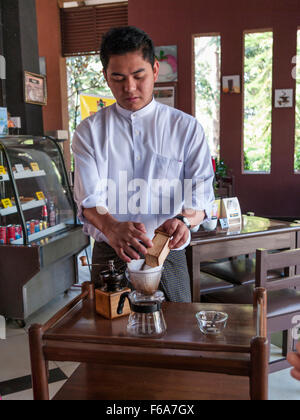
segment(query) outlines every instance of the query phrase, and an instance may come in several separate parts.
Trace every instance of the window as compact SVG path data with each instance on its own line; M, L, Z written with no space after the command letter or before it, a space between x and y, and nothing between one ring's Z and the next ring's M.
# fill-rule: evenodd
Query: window
M68 101L69 123L69 127L71 139L76 128L81 121L80 104L79 95L83 93L97 95L112 96L103 75L102 70L102 66L99 55L89 55L85 56L70 57L66 59L68 87Z
M112 97L112 93L108 87L102 72L102 66L99 55L87 55L85 56L79 56L66 58L68 90L68 102L69 124L70 140L71 138L70 146L72 143L72 138L75 131L81 120L80 98L80 94L88 94L106 96ZM73 170L73 156L72 158L71 166Z
M273 57L273 32L260 32L258 33L247 33L244 37L244 134L243 138L244 154L244 172L259 172L270 173L271 167L272 103L272 79Z
M214 157L219 157L220 129L220 86L221 46L221 36L198 36L194 38L194 53L195 61L194 65L195 71L195 115L198 121L202 124L210 147L211 153Z
M128 26L128 4L124 2L112 3L109 4L92 5L88 7L68 8L62 8L60 13L62 44L62 56L70 56L92 54L99 52L102 35L113 27ZM101 3L110 3L102 0Z
M295 164L294 164L296 172L300 172L300 30L298 30L297 35L297 61L296 65L295 74L293 74L293 77L296 77L296 117L295 140Z

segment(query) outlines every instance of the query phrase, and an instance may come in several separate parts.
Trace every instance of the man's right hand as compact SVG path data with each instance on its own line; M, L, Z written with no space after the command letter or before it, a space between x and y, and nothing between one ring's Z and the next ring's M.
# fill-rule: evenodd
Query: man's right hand
M148 254L147 253L147 248L151 248L153 246L152 241L148 238L146 234L146 230L144 224L135 222L119 222L117 221L111 224L110 223L110 228L105 228L105 235L109 241L109 245L115 250L117 254L123 261L127 262L131 262L131 259L140 259L138 252L144 255Z
M140 259L138 252L144 255L147 255L147 248L151 248L153 245L152 241L147 237L145 225L143 223L133 222L120 222L108 213L100 214L96 208L87 208L83 210L83 214L86 219L104 234L109 241L109 245L113 248L121 259L126 262L131 262L131 259Z

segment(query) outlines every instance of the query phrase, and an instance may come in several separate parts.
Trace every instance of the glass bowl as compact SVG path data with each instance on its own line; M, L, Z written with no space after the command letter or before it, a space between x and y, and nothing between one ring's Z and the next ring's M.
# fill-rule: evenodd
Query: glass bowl
M214 335L221 334L226 327L228 318L228 314L223 312L213 311L199 311L196 315L199 327L201 332L206 335Z

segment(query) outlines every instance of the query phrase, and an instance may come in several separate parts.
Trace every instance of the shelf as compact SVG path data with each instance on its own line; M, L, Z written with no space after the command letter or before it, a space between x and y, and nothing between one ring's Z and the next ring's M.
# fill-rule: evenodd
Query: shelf
M22 205L22 210L25 211L40 207L46 205L46 201L44 200L33 200L27 203L23 204ZM5 209L0 209L0 215L2 216L6 216L12 214L17 213L17 208L16 206L12 206Z
M61 223L59 224L41 231L37 232L33 234L29 235L29 242L31 242L42 238L46 236L48 236L52 234L62 230L66 228L68 226L64 223ZM21 238L16 240L11 243L13 245L22 245L24 240Z
M46 172L44 170L36 171L31 171L27 170L29 171L18 172L14 172L14 178L17 180L37 177L46 176ZM3 175L0 175L0 181L9 181L9 175L7 174Z

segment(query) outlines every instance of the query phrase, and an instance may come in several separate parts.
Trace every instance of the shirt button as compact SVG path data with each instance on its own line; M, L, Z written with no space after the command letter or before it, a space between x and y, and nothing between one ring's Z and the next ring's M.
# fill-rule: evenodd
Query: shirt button
M139 130L135 130L135 134L138 135L139 135L140 131L139 133Z
M136 158L137 161L140 161L141 157L138 155Z

